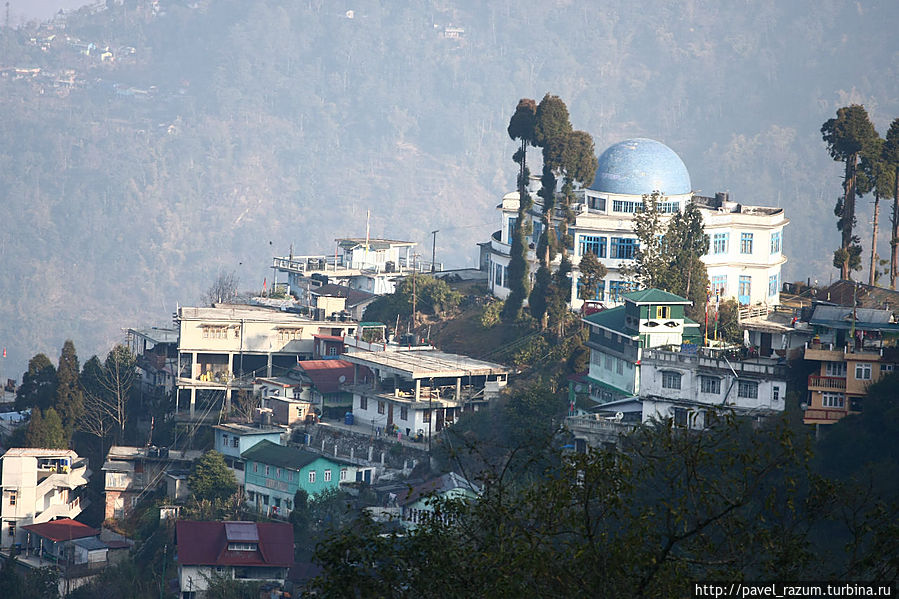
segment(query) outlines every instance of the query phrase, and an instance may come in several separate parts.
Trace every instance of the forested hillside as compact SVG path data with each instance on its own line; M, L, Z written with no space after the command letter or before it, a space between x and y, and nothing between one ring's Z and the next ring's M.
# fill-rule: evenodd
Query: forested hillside
M110 0L42 26L5 30L0 43L5 71L0 83L0 194L5 206L0 238L0 344L11 348L1 375L19 377L29 356L59 347L66 337L77 340L82 355L105 351L126 326L166 324L177 303L195 303L220 269L234 269L245 286L260 287L273 254L331 252L334 237L364 234L366 210L371 210L371 235L415 240L427 254L432 230L439 229L437 257L453 267L476 263L477 243L497 228L494 206L514 186L516 169L506 126L519 98L558 94L569 104L573 125L594 135L597 151L628 136L656 137L680 153L690 171L694 188L708 194L727 189L738 202L785 206L792 221L785 237L786 277L828 279L838 236L831 207L841 191L841 166L829 158L819 132L822 123L848 102L864 102L880 132L899 114L899 43L892 26L899 20L899 6L892 0L717 3L679 0L632 3L425 1L348 2L256 0ZM858 215L866 254L870 203L865 199Z

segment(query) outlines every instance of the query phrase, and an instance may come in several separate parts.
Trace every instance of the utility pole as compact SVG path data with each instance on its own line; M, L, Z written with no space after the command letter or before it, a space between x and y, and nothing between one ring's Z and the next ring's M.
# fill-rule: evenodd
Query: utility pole
M417 303L416 274L416 260L419 254L415 253L417 254L413 254L413 266L412 281L413 285L412 304L412 320L413 326L417 325L417 314L416 307Z
M436 269L435 254L436 256L436 235L440 230L435 230L431 232L433 237L432 242L432 257L431 268L430 273L434 273Z

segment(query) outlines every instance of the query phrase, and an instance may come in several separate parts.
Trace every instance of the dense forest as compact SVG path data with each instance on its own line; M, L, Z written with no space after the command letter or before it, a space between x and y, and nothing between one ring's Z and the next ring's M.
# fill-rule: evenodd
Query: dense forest
M501 195L515 187L514 149L505 128L519 98L554 93L566 98L573 122L594 136L597 151L626 137L650 136L676 149L689 168L694 189L706 194L727 190L739 202L785 206L792 221L785 238L786 279L835 277L830 250L839 244L831 208L841 192L841 167L828 156L818 129L839 106L863 103L880 133L899 112L899 45L891 28L899 16L899 6L893 0L714 3L697 1L611 2L596 6L564 1L536 3L454 1L337 3L309 0L287 4L273 0L109 0L45 23L2 30L0 93L0 189L6 215L0 233L0 343L11 351L0 376L18 376L32 354L59 347L65 338L78 338L87 353L101 352L121 338L121 327L166 324L177 304L195 303L220 268L234 270L245 286L261 287L273 254L331 252L334 237L364 235L367 210L371 210L371 234L418 241L424 254L436 228L438 259L454 267L476 263L476 244L496 229L495 205ZM858 205L859 231L868 229L872 202L865 198Z

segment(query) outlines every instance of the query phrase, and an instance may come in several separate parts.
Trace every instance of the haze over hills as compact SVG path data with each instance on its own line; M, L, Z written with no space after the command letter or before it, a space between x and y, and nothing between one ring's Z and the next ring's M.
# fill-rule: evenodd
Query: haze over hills
M430 252L430 231L438 228L437 257L450 266L475 265L478 243L498 227L494 205L513 187L516 170L506 126L519 98L557 94L568 103L573 125L594 135L597 152L628 136L657 138L678 152L688 167L694 188L707 196L726 189L737 202L784 206L792 223L785 234L786 278L830 279L832 250L839 244L832 208L840 192L841 165L830 160L820 136L820 125L851 101L865 104L881 134L899 113L899 43L891 28L899 19L899 5L891 0L719 3L659 0L647 3L505 2L280 2L273 0L129 0L106 10L83 10L66 18L65 28L4 31L4 66L42 68L41 75L0 78L0 192L8 209L0 237L0 343L11 350L1 374L19 379L29 357L42 350L55 359L65 338L73 338L83 360L121 339L121 327L166 324L177 304L195 303L220 269L235 270L246 287L260 287L274 254L331 252L334 237L364 235L367 210L371 210L371 235L418 241L423 254ZM870 200L860 201L859 230L866 254L870 245Z

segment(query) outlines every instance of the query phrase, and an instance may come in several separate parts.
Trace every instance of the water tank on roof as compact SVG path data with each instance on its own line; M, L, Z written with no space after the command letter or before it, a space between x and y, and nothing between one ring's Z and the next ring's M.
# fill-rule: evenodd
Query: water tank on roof
M354 423L354 414L351 412L346 412L345 414L344 423L347 425L353 425Z

